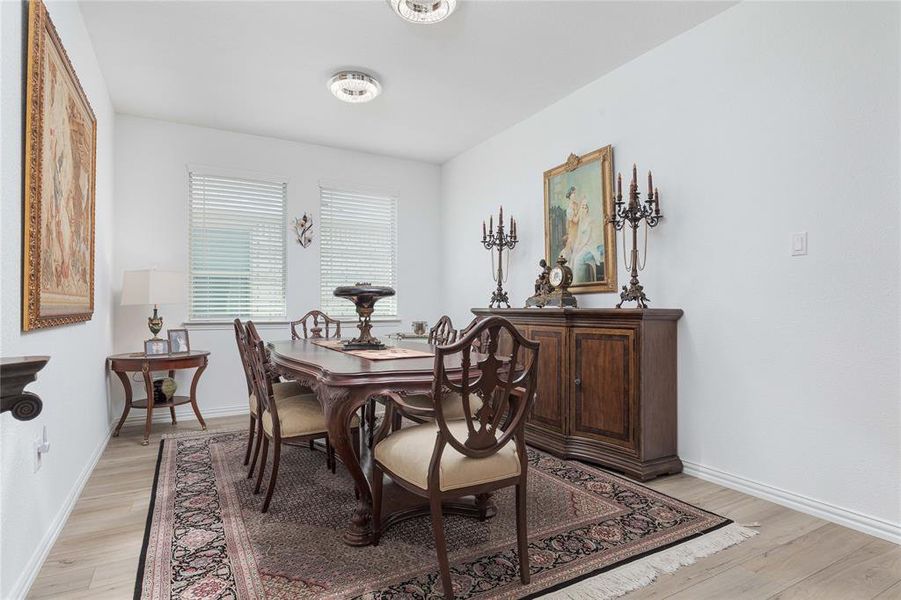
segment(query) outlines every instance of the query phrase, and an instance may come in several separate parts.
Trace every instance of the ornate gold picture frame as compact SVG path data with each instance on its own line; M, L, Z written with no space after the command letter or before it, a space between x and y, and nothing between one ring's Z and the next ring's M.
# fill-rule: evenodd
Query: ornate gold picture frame
M613 212L613 148L609 145L581 156L571 154L566 162L545 172L544 181L545 254L549 264L553 264L562 253L573 273L573 282L569 289L572 293L615 292L617 283L616 262L616 239L614 226L606 220Z
M23 331L91 320L94 306L94 243L96 144L96 119L44 4L39 0L32 0L29 4L25 125L23 268Z

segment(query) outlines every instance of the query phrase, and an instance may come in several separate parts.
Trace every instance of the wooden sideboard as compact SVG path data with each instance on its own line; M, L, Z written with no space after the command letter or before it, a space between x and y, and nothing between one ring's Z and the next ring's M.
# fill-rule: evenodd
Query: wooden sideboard
M471 309L476 316L498 315L508 319L527 337L540 342L538 393L526 429L528 443L563 458L575 458L617 470L643 481L665 474L682 472L682 464L677 455L677 322L684 312L679 309L615 309L532 308L528 309Z

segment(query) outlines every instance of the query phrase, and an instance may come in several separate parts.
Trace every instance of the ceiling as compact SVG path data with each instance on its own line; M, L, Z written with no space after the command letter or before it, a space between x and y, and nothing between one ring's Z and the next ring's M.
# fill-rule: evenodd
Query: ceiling
M430 26L407 24L395 16L385 1L265 2L115 2L87 0L80 4L117 112L222 129L442 163L632 59L731 6L732 2L531 2L504 1L461 2L449 20ZM346 104L335 99L326 88L327 79L338 69L356 67L375 75L383 85L383 94L368 104Z

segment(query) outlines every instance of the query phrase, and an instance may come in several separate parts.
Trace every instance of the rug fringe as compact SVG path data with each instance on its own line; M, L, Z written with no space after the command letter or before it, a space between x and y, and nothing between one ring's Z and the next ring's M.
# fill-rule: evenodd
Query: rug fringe
M543 597L558 600L605 600L616 598L653 583L659 575L672 573L684 566L690 565L700 559L711 555L755 536L758 532L738 524L733 523L712 532L678 545L584 580Z

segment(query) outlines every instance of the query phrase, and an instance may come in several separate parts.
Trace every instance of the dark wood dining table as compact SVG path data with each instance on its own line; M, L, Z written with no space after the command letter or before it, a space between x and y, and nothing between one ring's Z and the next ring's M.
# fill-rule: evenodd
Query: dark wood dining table
M425 357L378 360L368 359L318 345L309 340L299 339L286 341L273 341L268 344L273 369L282 376L295 380L314 391L323 407L326 417L330 442L353 478L357 492L357 505L344 537L345 544L356 546L364 546L373 543L373 533L371 524L372 500L370 483L355 452L351 437L351 422L356 411L371 398L390 392L402 394L421 394L431 391L435 357ZM393 346L423 351L431 348L425 343L397 341ZM459 362L445 364L449 374L460 368Z

